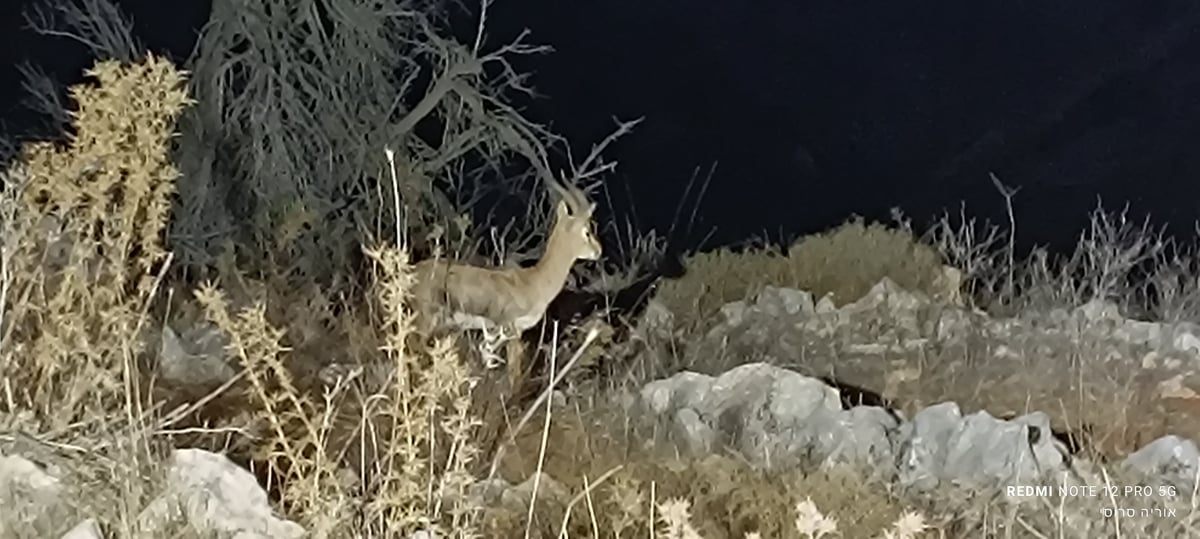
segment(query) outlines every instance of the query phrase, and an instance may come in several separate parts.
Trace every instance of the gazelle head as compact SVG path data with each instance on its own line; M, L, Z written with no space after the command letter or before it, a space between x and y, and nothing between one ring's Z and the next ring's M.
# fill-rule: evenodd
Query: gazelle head
M561 196L555 207L556 215L555 232L568 245L573 246L572 258L576 260L596 260L602 255L602 248L594 233L592 215L596 205L588 200L583 192L575 186L567 186L551 179L550 186Z

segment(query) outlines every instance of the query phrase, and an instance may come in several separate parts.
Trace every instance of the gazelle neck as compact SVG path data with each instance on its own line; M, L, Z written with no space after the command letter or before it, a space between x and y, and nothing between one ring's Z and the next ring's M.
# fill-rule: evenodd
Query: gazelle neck
M534 283L547 295L557 295L565 283L572 267L576 260L575 251L572 244L573 238L569 238L565 228L556 223L548 239L541 257L535 265L528 269Z

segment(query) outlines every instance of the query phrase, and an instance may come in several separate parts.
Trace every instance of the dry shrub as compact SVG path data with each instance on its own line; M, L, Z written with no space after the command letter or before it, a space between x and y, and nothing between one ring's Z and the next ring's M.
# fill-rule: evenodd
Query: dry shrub
M754 295L765 285L790 281L786 258L773 247L750 247L740 252L727 248L690 255L683 261L688 272L679 279L663 280L654 298L660 302L682 322L689 319L699 322L709 319L726 303L744 299Z
M922 243L908 229L890 227L877 223L868 224L856 217L829 231L800 238L783 253L771 247L757 247L738 252L725 248L690 256L686 261L687 273L682 278L663 282L656 297L676 316L702 323L712 317L725 303L746 299L755 295L765 286L795 287L809 291L818 299L828 294L837 306L859 299L886 275L903 288L934 295L942 292L938 278L941 274L942 258L935 249Z
M141 332L169 259L161 240L178 174L167 156L175 120L189 103L182 75L168 61L150 56L138 64L99 62L88 73L90 81L71 87L73 131L63 143L40 142L26 145L13 166L4 174L3 209L3 280L0 286L0 388L0 431L25 435L3 436L4 452L14 451L56 468L70 492L66 497L78 514L97 518L102 526L121 536L134 536L136 514L154 489L156 443L147 436L153 416L138 369L144 344ZM83 518L60 515L34 536L56 536Z
M285 509L317 537L352 535L351 530L371 536L407 535L425 529L437 536L473 537L478 510L471 505L468 488L475 482L469 471L479 454L472 437L479 423L470 415L472 377L455 352L452 340L441 340L428 350L411 348L406 342L413 329L413 312L409 305L412 276L406 251L385 249L367 253L381 271L376 290L380 326L385 332L387 364L382 376L367 374L367 383L357 384L344 377L318 395L296 385L281 339L284 333L270 326L262 304L233 313L215 287L205 287L196 295L211 320L231 336L229 351L242 363L251 387L253 414L247 423L262 437L254 459L266 463L277 483ZM356 470L355 477L346 477L346 469Z
M74 133L64 146L46 142L26 145L16 166L6 174L5 196L14 209L4 231L4 313L0 373L9 392L5 406L33 412L41 425L52 430L109 416L113 410L125 408L134 392L133 366L142 345L138 334L155 293L166 257L160 234L165 227L177 172L167 156L174 122L189 101L183 88L184 78L168 61L150 57L142 64L127 65L102 61L87 73L96 83L75 85L70 92L79 109L74 114Z
M932 296L941 292L936 282L941 273L942 257L935 249L922 243L908 229L888 227L879 223L865 224L861 218L855 218L831 231L802 238L789 248L788 257L793 286L810 291L819 299L829 293L835 304L841 305L859 299L884 277L888 277L904 289L922 292Z

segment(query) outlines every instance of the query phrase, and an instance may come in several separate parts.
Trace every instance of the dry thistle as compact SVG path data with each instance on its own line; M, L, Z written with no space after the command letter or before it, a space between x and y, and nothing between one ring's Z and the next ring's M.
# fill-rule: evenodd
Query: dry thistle
M475 381L456 353L451 339L440 339L430 349L422 351L411 349L406 344L413 327L413 310L409 307L413 278L408 253L402 249L385 248L367 251L368 257L376 263L378 271L376 290L386 339L383 349L391 363L390 384L378 398L367 397L381 405L372 411L363 410L364 415L388 420L375 453L380 456L372 473L380 479L374 484L374 500L367 506L369 520L386 524L386 530L426 530L437 536L474 537L482 507L473 506L468 490L475 481L469 470L480 452L471 439L480 422L470 414L470 391Z
M894 523L891 530L886 530L883 537L886 539L913 539L923 532L930 528L921 514L910 510L903 513Z
M2 242L5 247L4 317L0 335L0 374L15 391L13 399L55 427L117 415L111 412L124 407L131 422L137 393L134 363L143 346L139 333L168 258L162 239L178 174L167 153L177 117L190 102L184 86L184 75L165 60L150 56L139 64L100 62L86 74L94 81L73 86L69 93L78 106L73 115L74 134L64 146L43 142L26 145L4 180L12 190L13 211Z
M822 514L809 497L796 504L796 511L798 515L795 522L796 529L810 539L817 539L837 532L837 520Z
M659 518L664 528L663 532L668 539L703 539L691 524L690 501L676 498L658 504Z

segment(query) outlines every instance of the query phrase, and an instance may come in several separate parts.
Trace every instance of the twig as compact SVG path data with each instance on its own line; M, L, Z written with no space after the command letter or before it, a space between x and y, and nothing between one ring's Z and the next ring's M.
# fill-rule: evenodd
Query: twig
M605 482L616 473L624 468L624 465L617 465L604 473L593 483L588 483L586 476L584 478L585 486L584 490L572 498L566 507L558 536L561 539L567 539L566 530L573 507L580 501L586 498L590 500L590 494L599 486ZM594 517L593 520L593 531L596 537L601 537L595 527Z
M533 484L524 534L524 539L529 539L532 527L533 517L545 459L545 454L552 416L552 401L547 399L546 404L545 419L540 442L538 459L533 480ZM555 320L551 341L550 368L551 378L554 380L557 355L558 333L558 324Z
M1005 199L1006 207L1010 226L1007 251L1007 273L1006 294L1013 294L1015 265L1015 238L1016 234L1015 219L1012 202L1013 197L1019 192L1020 187L1014 188L1009 187L1002 183L994 173L989 172L989 176L993 184Z

